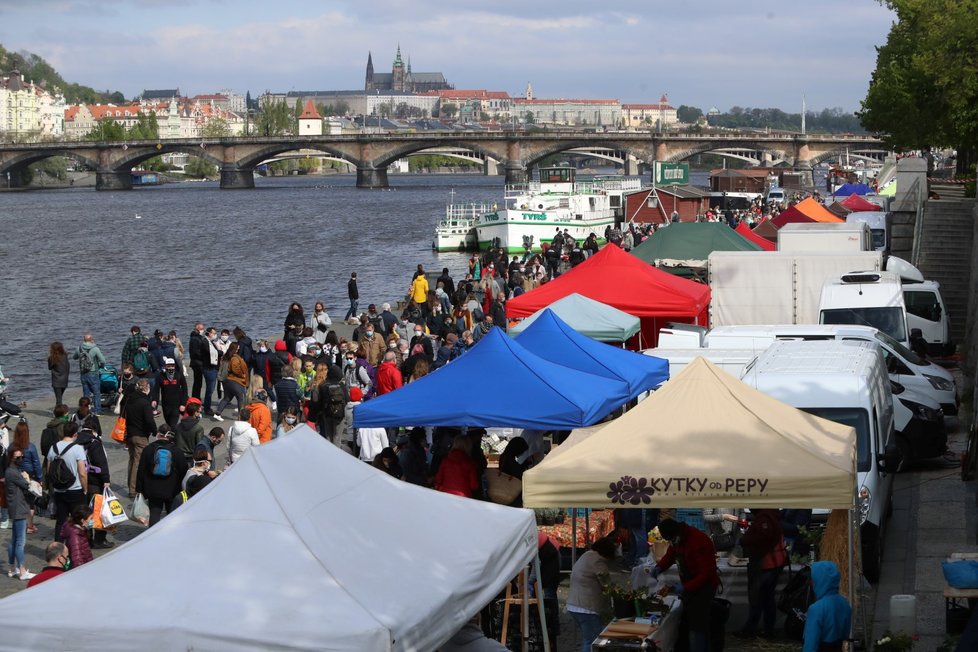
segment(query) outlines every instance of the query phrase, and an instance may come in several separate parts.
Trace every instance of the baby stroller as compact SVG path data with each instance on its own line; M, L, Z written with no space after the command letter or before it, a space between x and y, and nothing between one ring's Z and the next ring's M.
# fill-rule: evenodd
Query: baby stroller
M19 415L22 410L17 405L7 400L6 391L8 383L8 379L3 375L2 368L0 368L0 418Z
M113 406L118 398L120 386L120 376L116 367L110 365L106 365L100 369L100 382L101 406Z

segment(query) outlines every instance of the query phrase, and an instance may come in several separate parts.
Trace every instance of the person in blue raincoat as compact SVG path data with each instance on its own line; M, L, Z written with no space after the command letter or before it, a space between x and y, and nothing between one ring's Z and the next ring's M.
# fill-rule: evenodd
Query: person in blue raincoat
M811 566L811 579L816 600L808 609L805 623L803 652L841 652L843 648L843 641L849 637L851 622L851 608L848 601L839 593L840 575L837 565L831 561L818 561Z

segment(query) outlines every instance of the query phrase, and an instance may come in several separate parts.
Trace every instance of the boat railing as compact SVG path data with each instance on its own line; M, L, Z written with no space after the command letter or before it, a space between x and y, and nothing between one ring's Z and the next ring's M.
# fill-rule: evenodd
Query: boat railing
M439 222L439 226L452 227L465 226L484 214L498 210L498 206L496 202L468 202L464 203L447 204L446 209L446 213L444 218Z

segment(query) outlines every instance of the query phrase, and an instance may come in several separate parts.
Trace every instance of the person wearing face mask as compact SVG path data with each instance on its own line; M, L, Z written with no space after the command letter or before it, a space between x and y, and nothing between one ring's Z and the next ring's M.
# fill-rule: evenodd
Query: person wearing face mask
M129 454L128 477L128 484L129 496L134 498L137 492L137 477L143 451L149 444L149 437L157 433L157 425L154 419L153 410L149 398L150 389L148 381L144 379L138 379L133 394L127 399L123 415L126 420L126 432L125 441Z
M205 362L209 357L207 340L205 336L205 328L203 322L197 322L194 329L191 333L189 339L189 346L190 368L193 372L194 377L192 391L193 398L201 399L201 392L203 388Z
M314 332L311 327L305 326L301 333L301 338L296 342L295 349L295 353L297 357L302 357L308 354L308 349L312 346L318 346L318 343L314 336Z
M376 333L373 326L368 323L363 336L358 343L364 351L366 355L366 360L376 368L382 361L384 352L386 348L383 338Z
M182 370L173 358L165 357L163 361L163 368L158 372L155 385L153 386L151 402L154 409L158 406L162 412L164 420L171 428L175 428L185 407L188 397L188 391L187 382Z
M355 351L349 351L345 354L343 370L344 376L344 381L347 388L359 388L363 397L367 397L372 396L372 392L374 385L374 374L371 373L372 368L362 355L356 355L364 353L361 347Z
M320 301L315 303L313 315L310 318L310 322L309 326L313 329L313 335L318 343L322 344L326 341L326 337L333 322L325 309L324 303Z
M284 325L284 332L283 339L286 343L288 351L292 354L296 355L295 345L301 337L306 321L301 304L294 302L290 306Z
M175 442L179 451L184 457L188 464L192 464L195 458L195 453L198 444L204 436L204 430L201 424L199 415L201 404L198 399L189 398L185 407L184 415L175 428Z
M70 568L70 558L68 548L64 543L58 542L53 542L48 544L45 550L45 556L46 566L29 580L26 588L30 588L62 574Z
M666 517L658 525L659 532L671 545L652 570L653 579L677 562L681 582L672 588L680 595L683 602L684 614L689 630L689 652L708 652L710 648L710 634L711 610L716 590L720 583L716 562L714 545L708 535L698 529Z
M284 436L299 425L298 411L295 407L290 406L281 414L281 420L275 432L275 439Z
M433 349L431 340L425 333L423 324L418 323L414 325L413 336L409 343L409 350L413 352L416 345L421 345L425 355L429 361L433 359Z

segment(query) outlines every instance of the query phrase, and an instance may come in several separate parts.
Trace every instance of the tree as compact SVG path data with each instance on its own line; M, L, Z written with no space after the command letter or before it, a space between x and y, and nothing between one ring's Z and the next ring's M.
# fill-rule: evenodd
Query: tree
M696 107L685 105L680 105L677 110L677 118L680 122L688 124L695 124L704 114L702 110Z
M159 138L159 132L157 119L155 113L151 112L147 113L140 111L137 117L137 123L130 127L126 134L127 139L134 140L154 140Z
M440 115L447 118L452 119L458 112L458 108L456 104L451 103L441 104Z
M198 157L190 157L184 169L186 176L197 178L202 178L215 176L217 172L217 167L205 159Z
M104 119L97 123L95 127L85 136L85 139L98 142L111 142L124 140L126 136L126 130L122 125L112 120Z
M974 17L978 11L978 0L883 0L898 15L884 45L877 49L877 63L858 117L866 128L881 135L890 146L898 150L927 149L931 147L952 147L958 150L958 172L965 172L978 156L978 78L975 74L975 62L978 58L978 33L974 28Z
M280 102L269 102L257 115L255 122L255 134L265 136L276 136L285 135L291 133L294 126L293 113L284 100Z
M226 138L232 135L230 126L224 118L217 117L213 117L204 124L201 133L202 137L207 138Z

